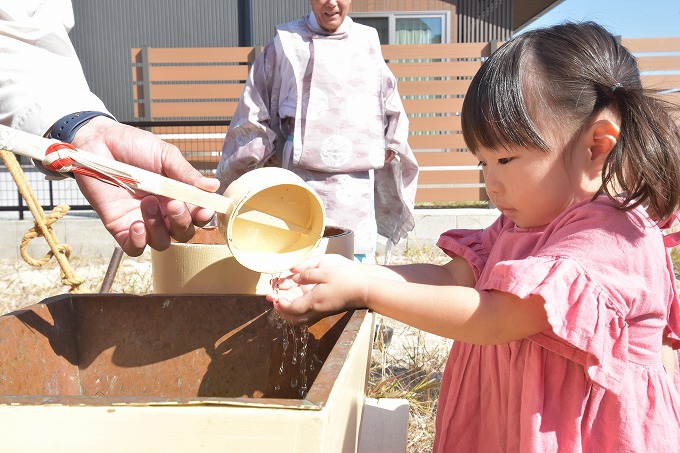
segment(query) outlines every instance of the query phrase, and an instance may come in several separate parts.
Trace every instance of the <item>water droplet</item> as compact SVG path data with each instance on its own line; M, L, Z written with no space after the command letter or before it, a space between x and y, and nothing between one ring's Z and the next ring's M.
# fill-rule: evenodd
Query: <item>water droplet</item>
M297 364L297 339L295 331L295 327L291 325L292 343L293 347L292 358L292 363L293 365Z
M302 346L300 352L300 367L302 378L302 383L300 391L301 398L305 396L307 389L307 373L306 375L307 368L306 359L309 340L309 330L307 325L303 325L301 328L301 338ZM310 364L310 369L313 369L313 364Z

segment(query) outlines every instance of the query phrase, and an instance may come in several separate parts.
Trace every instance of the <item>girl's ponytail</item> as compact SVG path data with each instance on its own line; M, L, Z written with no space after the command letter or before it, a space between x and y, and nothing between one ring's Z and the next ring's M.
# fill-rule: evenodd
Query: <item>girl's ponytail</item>
M648 92L638 87L628 89L623 85L612 92L613 105L621 114L621 131L618 144L612 151L605 162L603 172L603 187L610 196L618 195L624 197L623 208L628 209L640 205L645 206L650 216L659 221L665 220L680 208L680 130L671 112L678 111L677 107L663 100L660 96ZM613 187L616 193L610 193Z

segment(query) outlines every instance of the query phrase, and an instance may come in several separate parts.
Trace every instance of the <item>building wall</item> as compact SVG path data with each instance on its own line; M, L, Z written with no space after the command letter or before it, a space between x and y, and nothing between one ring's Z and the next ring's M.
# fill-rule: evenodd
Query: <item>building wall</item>
M497 41L504 41L508 39L512 36L513 26L513 10L514 0L458 0L457 31L457 36L454 42L479 42L496 40Z
M275 32L275 25L287 22L308 15L310 11L310 5L309 0L252 0L253 8L253 38L252 45L262 46L269 42L274 36Z
M129 121L133 119L131 60L131 49L142 46L161 47L213 47L238 45L238 18L236 1L212 0L142 0L73 0L74 12L76 24L70 35L80 59L91 90L97 94L120 121Z
M457 42L456 9L457 0L352 0L351 12L365 12L388 11L392 12L405 11L449 11L451 19L450 29L451 33L449 42Z

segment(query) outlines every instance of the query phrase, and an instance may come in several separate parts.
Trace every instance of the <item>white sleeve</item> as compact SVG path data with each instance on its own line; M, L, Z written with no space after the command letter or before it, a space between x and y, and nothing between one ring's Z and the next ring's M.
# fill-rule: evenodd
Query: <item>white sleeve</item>
M59 118L68 114L85 110L107 111L102 101L90 91L77 56L68 35L69 30L75 25L71 0L0 0L0 53L2 60L0 67L0 123L15 128L43 136Z

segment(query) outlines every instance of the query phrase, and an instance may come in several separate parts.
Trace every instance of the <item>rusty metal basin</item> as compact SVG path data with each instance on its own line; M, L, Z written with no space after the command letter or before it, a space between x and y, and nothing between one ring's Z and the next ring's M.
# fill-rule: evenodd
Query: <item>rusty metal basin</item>
M305 357L301 358L301 331L296 328L294 344L290 326L279 323L262 295L61 295L0 317L0 416L3 421L0 452L147 451L240 451L315 452L356 451L371 349L373 315L363 310L336 315L310 326ZM294 348L298 352L296 361L292 360Z

